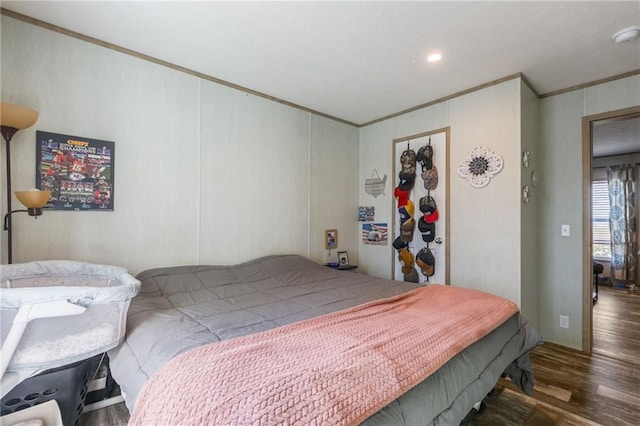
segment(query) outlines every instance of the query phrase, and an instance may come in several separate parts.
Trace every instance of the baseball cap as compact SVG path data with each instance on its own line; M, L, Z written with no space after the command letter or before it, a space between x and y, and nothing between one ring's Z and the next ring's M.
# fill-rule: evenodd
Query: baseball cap
M431 169L424 170L421 175L424 182L424 186L426 190L435 190L438 185L438 171L436 166L432 165Z
M433 242L435 238L435 229L436 231L435 223L431 222L431 223L425 221L424 217L420 217L418 224L418 228L422 234L423 241L428 242Z
M401 224L405 223L408 219L412 218L414 213L414 204L411 200L407 200L406 204L405 205L398 208L400 218L400 222Z
M413 218L410 218L402 224L401 223L400 230L400 235L401 241L408 243L412 241L416 223Z
M432 196L425 196L420 199L420 209L424 214L423 216L426 222L430 223L438 220L439 216L436 203Z
M419 275L417 271L413 266L409 272L404 274L404 281L407 282L419 283Z
M415 178L416 177L415 173L411 174L406 174L400 173L399 177L400 181L399 180L398 188L403 191L409 191L414 188ZM403 179L402 176L406 176Z
M402 237L397 237L392 244L395 249L399 251L406 247L407 247L407 243L402 241L401 238Z
M409 191L403 190L398 187L396 187L394 191L394 195L396 199L397 197L398 203L398 208L403 206L406 205L409 199Z
M439 219L439 215L438 210L436 210L431 214L424 213L423 217L427 223L432 223L438 220Z
M431 145L425 145L419 149L416 155L416 161L420 163L423 171L431 168L433 164L433 149Z
M430 276L434 275L435 271L435 258L432 253L430 249L425 247L420 250L416 255L416 263L421 270L425 276Z
M431 196L427 195L422 197L421 198L419 202L419 207L422 213L431 214L435 211L436 211L437 207L435 201L435 199Z
M405 247L399 251L398 260L401 261L403 274L408 273L413 267L414 263L413 256L409 248Z
M406 149L401 155L400 161L402 167L401 172L403 173L416 174L416 152L410 149Z

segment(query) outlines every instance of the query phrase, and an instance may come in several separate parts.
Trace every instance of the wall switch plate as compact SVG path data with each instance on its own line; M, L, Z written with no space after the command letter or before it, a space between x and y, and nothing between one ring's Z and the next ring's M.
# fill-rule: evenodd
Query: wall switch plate
M564 225L561 225L561 236L565 237L569 237L570 235L570 225L566 224L562 224Z
M569 317L567 316L560 315L560 327L563 328L568 329L569 327Z

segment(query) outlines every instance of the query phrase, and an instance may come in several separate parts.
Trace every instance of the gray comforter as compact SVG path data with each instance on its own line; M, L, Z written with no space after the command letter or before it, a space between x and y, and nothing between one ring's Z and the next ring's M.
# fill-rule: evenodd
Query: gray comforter
M139 295L132 300L129 308L125 341L117 348L109 352L112 376L120 384L127 405L131 411L145 382L168 361L180 353L201 345L261 331L401 293L416 288L416 284L381 279L323 267L298 255L266 257L236 266L190 266L161 268L145 271L136 277L143 283ZM456 425L491 389L504 371L517 378L523 390L530 391L533 385L532 373L527 353L540 342L540 335L519 314L512 317L497 329L453 358L435 373L370 418L364 423L374 425Z

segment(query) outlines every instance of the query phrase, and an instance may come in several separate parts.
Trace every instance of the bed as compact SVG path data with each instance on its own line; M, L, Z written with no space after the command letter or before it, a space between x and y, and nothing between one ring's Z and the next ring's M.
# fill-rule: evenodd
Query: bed
M209 403L217 389L228 385L227 380L215 381L212 370L232 359L228 353L213 353L229 349L226 345L244 341L257 346L280 332L322 319L359 311L360 307L374 307L400 300L426 290L417 284L381 279L324 267L297 255L265 257L235 266L186 266L158 268L142 272L137 277L142 283L139 295L132 300L128 311L127 330L123 344L109 352L111 373L120 386L134 424L147 424L182 419L184 424L191 423L183 413ZM527 393L533 389L533 374L527 353L541 341L541 337L517 311L503 318L479 339L462 344L455 342L456 350L438 361L437 369L403 389L400 394L358 417L350 416L351 412L358 411L362 396L350 397L348 403L338 402L335 390L327 391L327 399L350 415L325 418L321 423L384 425L456 425L492 389L501 375L506 374ZM207 423L260 424L297 423L291 419L261 417L251 420L219 420ZM176 372L182 362L197 352L211 358L201 358L186 371ZM236 385L242 398L257 387L254 383ZM181 386L193 386L205 397L199 402ZM385 361L398 368L409 362L389 361L385 355ZM207 407L204 416L225 410ZM324 336L331 329L323 324L317 327ZM367 335L376 334L385 327L378 326ZM159 378L164 374L174 374L162 383ZM362 324L377 324L367 316ZM298 423L307 424L309 418L298 418ZM159 411L173 417L155 417ZM268 352L266 361L275 359L272 352ZM344 367L331 367L342 375ZM330 410L322 406L320 410L323 416ZM260 362L252 356L247 364ZM241 365L233 358L230 367ZM454 290L450 286L427 286ZM457 318L455 322L464 325L465 319ZM186 383L175 386L182 376ZM169 398L162 403L160 392ZM261 405L250 398L249 404ZM153 413L146 419L141 413ZM344 319L333 321L344 325ZM222 399L230 399L223 391ZM302 365L304 359L293 362ZM421 358L413 354L411 360Z

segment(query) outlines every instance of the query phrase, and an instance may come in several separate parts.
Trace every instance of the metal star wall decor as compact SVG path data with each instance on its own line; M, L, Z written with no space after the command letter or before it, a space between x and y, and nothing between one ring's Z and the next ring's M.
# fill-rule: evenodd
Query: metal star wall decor
M484 146L478 146L473 148L467 159L460 163L458 167L458 172L460 176L466 179L473 187L480 188L485 186L489 183L493 176L501 171L503 167L503 161L500 156L492 152Z

